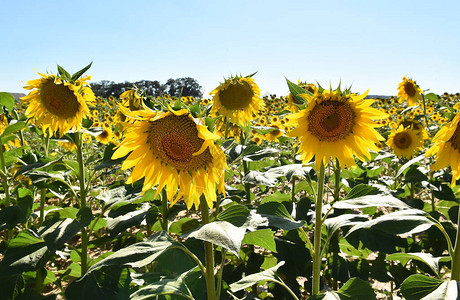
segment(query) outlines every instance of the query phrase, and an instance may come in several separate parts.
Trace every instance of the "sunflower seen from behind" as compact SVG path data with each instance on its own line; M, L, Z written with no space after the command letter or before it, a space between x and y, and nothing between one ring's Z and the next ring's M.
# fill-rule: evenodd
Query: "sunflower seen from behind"
M227 79L209 94L213 95L212 102L212 108L210 112L212 116L217 116L221 115L227 118L233 123L243 125L247 125L252 119L253 114L258 112L263 106L263 101L260 97L260 89L250 76L245 77L236 76Z
M313 95L305 94L298 95L307 100L307 107L297 113L289 115L289 121L286 125L292 128L288 136L297 138L301 160L306 164L315 156L315 167L318 171L322 163L326 166L331 158L337 158L340 165L349 167L355 165L354 155L361 160L371 159L369 150L379 151L375 143L385 139L374 129L379 126L374 120L386 118L386 114L372 107L373 100L364 100L366 94L360 95L352 94L347 91L318 89Z
M460 176L460 128L459 124L460 118L460 114L457 114L452 120L441 128L432 140L432 146L426 151L426 157L435 156L435 161L433 165L431 165L431 170L438 170L450 165L453 173L451 184L453 187Z
M399 97L400 101L400 102L407 101L408 106L413 106L417 105L417 103L421 98L422 91L421 90L414 80L408 77L406 79L405 75L402 82L398 85L398 92L397 96Z
M220 194L224 192L224 173L227 166L225 156L222 149L213 142L220 137L208 131L206 126L199 124L189 113L187 109L183 109L176 111L170 108L166 112L160 111L153 111L144 106L144 110L122 112L129 118L135 121L126 125L124 138L113 155L112 159L120 158L128 155L122 165L122 169L129 169L134 167L126 183L132 183L144 177L143 193L157 185L156 197L162 189L166 189L168 199L172 205L183 198L189 210L194 203L198 209L201 195L205 196L208 206L212 207L217 196L216 188Z
M80 130L82 126L82 120L91 114L87 104L91 104L95 102L95 97L87 81L91 79L90 75L79 78L91 65L91 64L71 76L63 69L59 67L59 75L38 73L42 78L28 81L24 89L32 90L28 95L21 98L21 100L27 107L25 114L35 125L39 127L49 136L51 136L58 133L61 138L68 130Z

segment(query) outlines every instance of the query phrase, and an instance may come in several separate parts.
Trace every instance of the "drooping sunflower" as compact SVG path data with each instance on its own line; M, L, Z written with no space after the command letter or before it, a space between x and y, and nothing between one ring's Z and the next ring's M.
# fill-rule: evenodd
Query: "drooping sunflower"
M98 136L97 134L96 138L100 143L104 144L108 144L113 138L113 133L112 129L110 125L106 123L105 122L102 126L102 131Z
M393 150L394 154L399 157L403 157L409 159L413 156L416 151L423 147L425 135L423 134L427 131L418 130L411 126L405 126L402 124L395 128L388 137L387 145Z
M460 128L459 124L460 118L460 114L457 114L453 120L443 126L438 132L432 140L433 144L426 152L426 157L435 155L435 163L431 166L431 170L438 170L450 165L453 173L451 185L454 186L456 181L460 178Z
M406 101L409 106L413 106L417 105L417 101L421 99L421 95L422 91L416 83L415 81L410 78L406 78L404 75L402 82L398 85L398 92L397 96L398 96L401 102Z
M138 94L136 90L132 89L124 92L120 95L120 100L122 100L121 106L122 105L126 107L127 107L132 111L142 109L142 99L140 95Z
M95 97L93 92L87 82L92 77L86 76L71 82L56 75L52 74L44 74L38 73L42 78L28 81L24 89L32 90L28 95L21 98L22 102L27 105L26 116L30 119L46 133L50 136L58 132L61 138L70 129L81 130L83 118L91 115L87 104L95 102Z
M289 116L289 121L286 125L293 128L287 135L298 138L299 150L303 163L308 163L315 155L315 166L318 171L322 162L326 165L331 158L337 158L341 166L351 166L355 165L354 155L361 160L371 157L369 150L378 151L377 142L385 139L374 129L379 126L374 120L386 118L387 114L369 106L375 101L364 99L367 94L359 95L341 92L337 90L317 90L314 95L302 94L303 98L307 101L307 107L299 112Z
M144 177L143 193L158 184L156 195L165 187L171 206L183 197L188 209L194 204L198 209L200 201L200 196L204 195L210 208L216 199L216 188L220 194L224 192L224 171L227 166L225 156L222 149L213 142L220 137L208 131L207 127L197 123L193 117L189 114L187 108L176 111L170 108L167 112L157 111L152 111L145 107L144 109L132 112L124 111L127 116L136 120L127 127L124 133L124 138L113 155L112 159L121 158L128 154L122 165L122 169L128 169L134 167L126 183L132 183Z
M216 116L221 115L228 118L232 123L246 125L252 118L253 113L257 113L263 106L263 101L260 97L260 89L251 77L234 77L227 79L209 94L213 96L212 103L211 115Z

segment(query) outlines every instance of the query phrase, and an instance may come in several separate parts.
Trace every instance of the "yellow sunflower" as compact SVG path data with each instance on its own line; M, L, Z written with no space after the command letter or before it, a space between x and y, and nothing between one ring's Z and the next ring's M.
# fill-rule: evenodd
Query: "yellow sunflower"
M212 103L211 115L216 116L221 115L226 117L233 123L238 124L247 125L252 118L253 113L259 111L263 106L263 101L260 97L260 89L251 77L233 77L226 80L209 94L213 96Z
M415 129L413 126L405 126L401 124L395 129L391 133L388 138L387 144L393 151L395 155L399 157L403 157L409 159L413 156L416 151L423 147L424 140L424 135L423 131Z
M431 167L432 170L437 170L446 167L450 165L453 172L453 176L451 184L453 186L460 177L460 129L459 124L460 118L460 114L457 114L452 121L443 126L438 132L432 140L433 144L426 152L426 157L435 155L436 162Z
M374 120L386 118L388 115L372 107L373 100L365 100L366 93L362 95L346 94L336 90L318 90L312 95L303 94L302 97L307 100L308 106L299 112L289 116L288 126L293 128L287 136L297 137L302 161L307 164L315 155L315 163L316 169L320 168L322 162L326 165L331 158L337 158L342 166L352 166L356 164L353 155L364 161L366 157L370 159L370 150L378 151L377 142L385 139L374 129L380 126Z
M67 131L73 129L79 131L82 125L82 119L91 114L86 103L92 103L96 100L94 94L87 82L92 77L86 76L72 83L53 74L44 74L38 73L42 78L28 81L24 89L32 90L28 95L21 98L22 102L27 105L26 116L29 118L46 133L50 136L58 132L61 138Z
M124 138L113 155L112 159L117 159L129 154L122 164L122 169L128 169L134 167L126 183L132 183L145 177L143 192L157 185L156 196L165 187L171 206L183 197L188 209L194 204L198 209L200 196L204 195L209 207L212 207L216 197L216 187L219 193L224 193L224 171L227 166L224 151L213 143L219 136L208 131L207 127L196 123L195 119L189 114L187 108L176 111L170 109L166 112L158 111L152 111L146 108L133 112L123 111L129 117L135 119L134 123L129 125L124 133Z
M409 106L413 106L417 105L417 101L421 99L421 95L422 91L421 90L418 86L415 81L414 81L410 78L403 77L403 81L398 85L398 92L397 96L398 96L401 102L406 101Z
M137 91L132 89L124 92L120 95L120 100L122 101L121 105L127 107L132 111L142 109L142 99L140 95L136 92Z
M98 135L97 134L96 138L100 143L104 144L108 144L113 138L113 133L112 129L110 125L106 123L105 122L102 126L103 131Z

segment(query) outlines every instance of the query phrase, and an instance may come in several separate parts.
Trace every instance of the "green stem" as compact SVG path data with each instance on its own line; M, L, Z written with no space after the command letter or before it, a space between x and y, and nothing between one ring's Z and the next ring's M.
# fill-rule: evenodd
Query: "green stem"
M4 156L3 146L4 145L0 143L0 153L1 171L1 175L2 183L5 194L5 207L10 206L10 201L9 186L8 182L7 173Z
M315 217L314 240L314 250L312 254L313 260L313 278L312 295L315 295L319 293L320 287L321 264L322 260L321 253L321 242L322 218L322 207L324 187L325 168L324 163L321 163L318 178L318 189L315 206Z
M46 188L41 188L40 193L40 210L39 223L39 227L41 226L44 220L44 212L46 197Z
M168 230L168 201L166 189L164 187L161 193L162 214L162 222L161 220L162 229L167 232Z
M77 148L77 159L79 167L79 173L80 197L80 209L87 207L86 198L86 190L85 169L83 155L81 132L77 132L75 135L75 141ZM88 261L87 248L89 240L88 233L87 235L86 227L82 227L81 230L81 276L84 275L88 267Z
M251 187L249 183L245 183L244 186L245 186L246 196L246 201L249 205L251 201L251 194L250 187ZM249 166L247 161L243 160L242 162L243 164L244 176L246 176L249 172Z
M459 212L458 217L457 228L455 246L453 253L451 257L452 261L452 270L451 279L454 280L459 281L460 279L460 244L459 246L460 240L460 229L459 231L460 225L460 204L459 206Z
M333 201L335 202L339 200L340 192L341 184L340 186L341 172L341 168L338 159L336 159L336 164L334 170L335 179L335 183Z
M423 93L421 93L423 108L425 120L426 124L425 122L425 127L427 128L427 132L429 132L428 125L429 125L428 120L427 114L426 111L426 102L425 97Z
M206 268L206 286L207 290L208 300L216 300L215 278L214 273L214 254L213 243L205 241L205 246ZM203 225L208 224L210 221L208 206L203 194L200 199L200 207L202 215L202 221Z
M222 249L221 256L222 254L222 258L219 270L217 276L218 280L217 285L217 299L220 299L222 285L222 281L223 271L225 263L226 255L226 249Z

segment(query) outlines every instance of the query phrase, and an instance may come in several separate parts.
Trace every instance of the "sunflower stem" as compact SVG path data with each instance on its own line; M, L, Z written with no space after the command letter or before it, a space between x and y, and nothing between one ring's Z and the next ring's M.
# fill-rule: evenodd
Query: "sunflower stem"
M217 299L216 296L215 282L214 269L214 253L213 244L210 242L204 241L205 247L206 269L206 286L207 290L208 300L213 300ZM210 219L208 207L206 200L203 195L200 198L200 207L202 215L202 224L204 225L209 223Z
M296 184L295 177L296 176L292 175L291 180L291 202L294 203L295 203L295 186Z
M87 207L86 198L86 191L85 168L83 155L83 151L82 136L81 132L77 132L75 135L75 143L77 147L77 159L79 167L79 171L78 178L79 176L80 194L80 210ZM81 276L84 275L88 267L88 260L87 249L89 238L86 229L86 227L82 227L81 230Z
M315 295L319 293L320 287L321 265L322 261L321 252L321 244L322 218L322 205L324 188L325 168L323 161L319 170L318 181L318 189L315 206L315 217L314 240L314 249L312 254L313 262L313 278L312 295Z
M6 207L10 206L10 201L9 186L8 182L7 173L4 156L3 144L0 143L0 152L1 172L2 183L5 195L5 205Z
M162 222L161 220L162 229L167 232L168 230L168 201L166 189L164 187L161 193L162 214Z
M44 187L40 189L40 211L39 222L39 226L41 226L44 220L44 211L46 199L47 188L45 187ZM47 157L49 153L49 142L50 138L48 134L47 136L45 133L44 144L44 151L45 157Z
M250 193L251 193L250 189L250 185L249 183L245 183L244 185L246 193L246 201L249 205L251 202L251 197ZM243 160L242 162L243 164L244 176L246 176L249 172L249 165L247 161Z
M460 244L459 246L460 240L460 229L459 231L460 225L460 206L459 204L459 209L457 225L456 238L455 245L453 253L453 256L451 257L452 261L452 268L451 279L454 280L459 281L460 279Z
M422 102L424 115L425 120L425 124L428 134L429 132L429 130L428 125L429 127L428 119L426 111L426 101L425 97L423 93L421 93Z
M339 200L340 192L341 184L340 186L341 172L341 168L338 159L336 159L336 162L334 170L335 179L335 183L333 201L335 202Z

